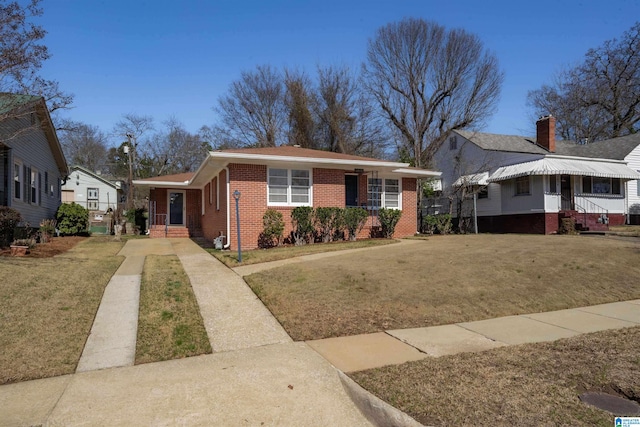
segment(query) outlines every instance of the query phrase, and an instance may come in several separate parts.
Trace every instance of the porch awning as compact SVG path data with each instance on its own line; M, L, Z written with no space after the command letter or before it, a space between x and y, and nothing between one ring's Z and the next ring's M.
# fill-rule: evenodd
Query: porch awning
M566 175L587 176L626 179L640 179L640 174L627 167L625 163L619 162L598 160L578 159L545 157L537 160L498 168L489 178L487 182L497 182L530 175Z
M472 174L468 175L464 175L460 177L454 182L453 187L459 187L467 185L478 186L485 186L488 184L489 172L482 172L480 173Z

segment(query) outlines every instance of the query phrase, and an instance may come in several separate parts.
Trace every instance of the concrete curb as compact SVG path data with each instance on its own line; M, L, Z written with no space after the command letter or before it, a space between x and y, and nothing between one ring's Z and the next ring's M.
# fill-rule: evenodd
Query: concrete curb
M367 420L377 427L425 427L425 426L403 412L375 396L363 388L341 371L337 369L338 375L347 394Z

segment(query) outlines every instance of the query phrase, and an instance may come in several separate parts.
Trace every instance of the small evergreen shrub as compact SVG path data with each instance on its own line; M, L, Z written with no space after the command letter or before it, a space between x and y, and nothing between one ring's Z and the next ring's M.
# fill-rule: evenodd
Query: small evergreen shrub
M445 235L450 233L452 228L452 219L450 214L441 214L436 216L437 220L437 224L436 228L439 234Z
M335 239L340 233L343 227L342 224L342 209L334 207L319 207L315 210L313 218L315 227L323 243L329 242Z
M425 233L429 235L433 235L437 229L438 225L438 219L436 215L428 215L423 218L423 229Z
M267 248L269 247L278 246L282 243L284 228L285 226L282 213L273 209L267 209L263 216L263 230L260 236L259 247Z
M362 230L369 215L367 210L363 208L357 207L349 207L344 209L344 213L343 217L344 221L344 225L347 231L349 240L354 241L356 240L358 233Z
M303 245L307 243L313 243L313 235L315 231L313 217L314 219L314 208L307 206L300 206L293 209L291 216L293 228L294 245Z
M395 231L396 226L400 219L403 212L397 209L393 209L381 208L378 213L379 220L381 225L382 233L385 238L392 238Z
M67 204L63 202L58 209L56 216L57 224L61 234L66 235L76 235L86 233L89 225L89 211L83 207L75 203Z
M16 210L12 208L4 206L0 206L0 247L7 247L14 239L14 230L22 220L21 214Z

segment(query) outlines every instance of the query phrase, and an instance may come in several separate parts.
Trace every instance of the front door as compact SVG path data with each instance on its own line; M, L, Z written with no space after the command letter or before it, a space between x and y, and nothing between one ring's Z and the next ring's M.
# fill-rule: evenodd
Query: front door
M358 175L345 175L345 206L350 207L354 207L358 206Z
M168 209L169 213L169 225L179 225L184 226L185 208L185 193L182 191L176 191L174 192L169 192L169 205Z
M572 187L572 181L570 175L561 175L561 183L560 187L561 191L561 210L574 210L573 194Z

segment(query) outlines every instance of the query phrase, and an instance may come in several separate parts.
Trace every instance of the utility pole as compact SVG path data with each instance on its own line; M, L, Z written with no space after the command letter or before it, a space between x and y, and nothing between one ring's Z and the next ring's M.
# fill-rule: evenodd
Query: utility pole
M132 185L133 178L132 149L133 149L132 142L133 135L129 133L126 134L128 141L128 145L125 145L124 148L125 153L128 154L129 171L128 182L127 210L134 208L133 199L133 183Z

